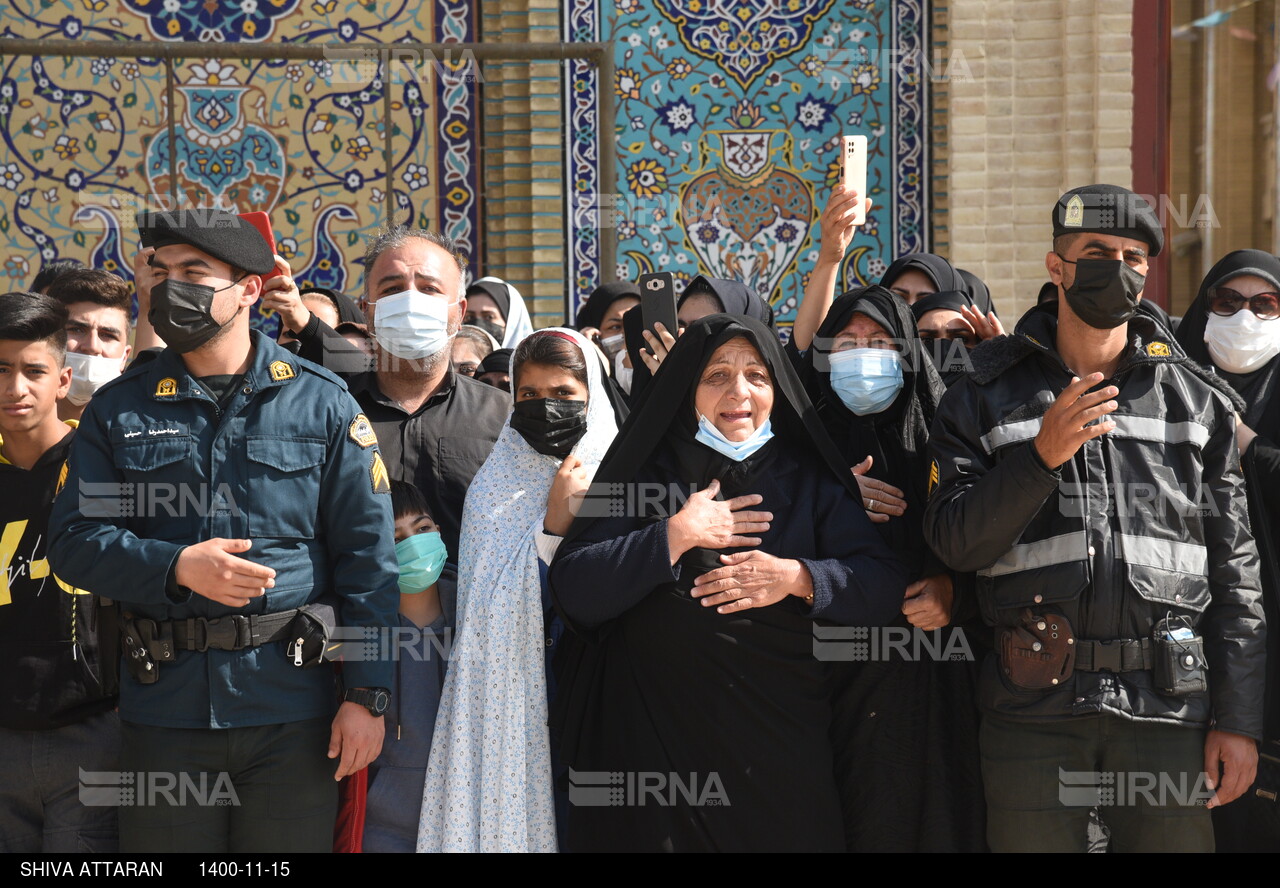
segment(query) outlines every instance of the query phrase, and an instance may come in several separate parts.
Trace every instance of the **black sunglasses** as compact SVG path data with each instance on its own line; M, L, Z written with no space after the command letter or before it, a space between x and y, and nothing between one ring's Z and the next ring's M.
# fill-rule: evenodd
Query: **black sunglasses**
M1209 298L1209 311L1213 314L1224 317L1231 317L1246 306L1261 319L1268 320L1280 317L1280 293L1272 292L1261 293L1248 297L1228 287L1216 287L1211 292Z

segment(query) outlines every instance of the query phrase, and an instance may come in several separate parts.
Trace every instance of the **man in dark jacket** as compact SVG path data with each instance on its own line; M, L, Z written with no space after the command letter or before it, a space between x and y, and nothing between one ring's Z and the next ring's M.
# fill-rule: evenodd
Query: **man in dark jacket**
M36 294L11 293L0 296L0 595L0 760L6 764L0 787L0 851L28 853L110 852L116 849L116 808L85 804L79 791L79 771L110 771L119 768L120 725L115 712L115 685L112 670L104 670L97 630L104 615L95 596L68 583L50 569L47 552L49 518L56 492L63 484L76 421L59 421L57 408L73 384L72 369L65 365L67 311L55 298Z
M986 621L996 629L996 656L985 664L980 690L984 775L989 809L988 838L993 850L1085 850L1087 812L1100 804L1116 850L1213 850L1213 833L1206 808L1229 803L1252 783L1262 722L1264 638L1256 549L1248 524L1231 396L1188 360L1164 329L1137 312L1148 261L1164 244L1159 224L1146 201L1116 186L1094 185L1063 194L1054 210L1054 248L1045 262L1060 299L1027 312L1012 335L987 342L974 351L974 373L951 388L940 404L931 436L931 494L925 517L925 535L944 562L957 571L978 571L978 596Z
M299 330L300 355L341 375L372 426L392 480L411 482L425 495L449 552L458 552L464 500L471 481L489 454L510 413L510 398L497 389L450 370L451 343L468 308L463 286L465 262L455 242L437 232L398 226L378 234L366 249L363 304L376 345L372 371L366 355L318 319ZM297 288L287 274L266 282L265 300L280 306L297 299Z

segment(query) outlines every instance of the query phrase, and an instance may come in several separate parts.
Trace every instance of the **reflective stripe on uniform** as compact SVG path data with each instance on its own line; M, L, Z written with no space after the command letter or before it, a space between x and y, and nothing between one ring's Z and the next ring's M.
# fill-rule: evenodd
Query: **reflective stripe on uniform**
M1194 421L1168 422L1160 418L1111 414L1105 418L1116 422L1116 428L1109 434L1126 438L1171 444L1189 443L1202 448L1209 440L1210 432L1203 424ZM1040 429L1042 418L1037 418L998 425L980 439L985 450L989 454L1000 448L1035 438Z
M979 439L988 454L992 453L998 448L1028 440L1034 439L1039 432L1042 419L1038 418L997 425Z
M1194 421L1168 422L1159 418L1121 415L1112 415L1108 418L1116 423L1116 427L1110 434L1118 436L1161 443L1176 444L1190 443L1202 448L1208 441L1210 432L1203 424Z
M1083 561L1087 558L1087 545L1083 530L1032 542L1015 545L991 566L978 570L978 576L995 577L1067 563Z
M1206 576L1208 567L1207 550L1204 545L1150 537L1125 534L1115 534L1122 560L1128 564L1134 564L1185 573Z

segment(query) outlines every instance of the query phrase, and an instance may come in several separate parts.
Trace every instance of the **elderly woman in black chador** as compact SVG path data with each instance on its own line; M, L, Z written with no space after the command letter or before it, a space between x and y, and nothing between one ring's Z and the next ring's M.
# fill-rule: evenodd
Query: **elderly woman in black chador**
M601 465L592 491L616 494L622 509L592 508L595 518L579 515L550 569L551 594L580 643L563 665L556 717L574 794L583 771L621 774L621 805L573 806L566 844L572 850L841 850L844 846L830 737L831 716L819 620L859 626L881 625L895 618L907 575L865 516L857 485L827 436L771 330L755 320L714 314L690 325L673 347ZM652 495L655 490L686 493L683 503Z

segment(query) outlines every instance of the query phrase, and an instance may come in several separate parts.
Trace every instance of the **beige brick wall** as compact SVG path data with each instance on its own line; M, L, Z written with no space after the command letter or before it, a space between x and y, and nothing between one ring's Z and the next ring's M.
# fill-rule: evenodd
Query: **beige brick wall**
M1050 211L1056 199L1065 189L1097 181L1131 187L1132 67L1132 0L953 0L935 5L934 40L943 41L951 79L935 86L935 248L988 282L1002 317L1014 319L1032 304L1041 284L1047 279L1043 258L1051 245Z
M487 62L482 103L483 128L483 229L486 262L478 271L503 277L520 290L536 327L563 322L564 310L563 166L561 152L560 65L553 61ZM529 0L489 2L482 3L481 35L485 41L519 43L559 41L558 0Z

